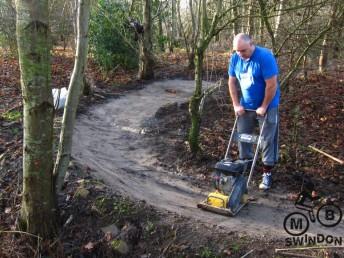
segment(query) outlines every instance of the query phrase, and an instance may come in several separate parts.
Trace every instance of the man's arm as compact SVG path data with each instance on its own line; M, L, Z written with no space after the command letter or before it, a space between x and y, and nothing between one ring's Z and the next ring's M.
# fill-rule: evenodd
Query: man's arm
M266 84L265 93L264 99L262 104L256 111L257 114L263 116L264 116L271 101L274 97L276 93L277 87L277 77L276 75L266 80L265 81Z
M243 105L242 107L239 101L237 88L236 85L237 80L236 77L232 76L229 76L228 83L229 91L234 109L235 114L240 115L242 115L245 111Z

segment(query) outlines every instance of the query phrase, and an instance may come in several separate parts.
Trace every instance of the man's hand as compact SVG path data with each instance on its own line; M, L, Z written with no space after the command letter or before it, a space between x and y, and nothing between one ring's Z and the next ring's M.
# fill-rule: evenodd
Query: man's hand
M260 116L264 116L266 114L267 108L260 106L262 107L257 108L256 113L256 114Z
M234 111L237 116L240 116L244 114L245 112L245 110L243 106L239 105L235 106L234 107Z

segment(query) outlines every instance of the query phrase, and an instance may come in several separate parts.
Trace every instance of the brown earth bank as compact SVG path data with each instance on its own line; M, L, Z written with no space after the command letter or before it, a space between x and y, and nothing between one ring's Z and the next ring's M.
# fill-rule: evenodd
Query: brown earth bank
M40 239L15 230L21 202L22 138L21 102L18 64L14 58L2 58L0 64L1 69L0 86L0 172L0 257L198 257L250 257L293 257L293 255L274 252L276 248L286 247L283 239L274 239L267 236L259 238L246 235L213 225L180 216L174 213L158 210L141 201L129 200L93 177L90 169L72 161L69 167L64 191L58 196L58 203L61 215L60 220L61 229L58 236L51 240ZM307 80L294 80L283 94L281 109L281 160L275 177L274 188L286 185L289 192L297 192L300 186L299 175L302 171L311 177L320 193L341 202L343 198L343 168L331 160L309 150L307 146L312 143L339 158L344 158L344 148L342 128L344 124L343 88L343 66L329 75L323 76L313 75ZM163 108L158 111L159 123L159 134L152 134L147 136L155 149L161 153L159 164L195 178L194 184L209 185L212 167L217 160L221 159L225 150L233 115L230 110L225 89L222 94L209 98L205 104L201 132L201 153L195 157L191 155L185 143L188 124L187 104L177 109ZM106 98L121 95L126 91L142 88L146 82L140 82L135 79L135 73L118 70L109 75L103 74L90 62L88 74L94 88L94 94L81 98L80 113L93 103L102 103ZM176 54L170 55L165 54L156 69L157 79L174 77L193 78L185 68L185 56ZM54 87L63 87L68 85L73 62L71 54L56 50L54 54L52 70ZM298 255L328 257L341 257L343 253L335 249L298 251ZM227 57L223 57L212 71L225 70ZM218 72L212 79L220 77L226 73Z

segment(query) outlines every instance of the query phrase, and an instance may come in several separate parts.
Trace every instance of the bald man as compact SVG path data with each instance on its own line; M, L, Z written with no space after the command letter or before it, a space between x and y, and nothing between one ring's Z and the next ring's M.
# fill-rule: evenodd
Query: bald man
M262 135L262 140L261 145L262 151L263 173L262 180L259 186L260 189L267 190L271 188L272 182L272 171L278 160L278 126L279 122L278 109L280 96L280 92L278 80L278 66L271 50L255 45L249 35L241 33L234 37L233 44L233 48L234 52L230 59L228 72L229 76L228 86L235 113L238 117L238 132L252 134L257 122L257 116L262 117L266 114L267 118ZM253 154L252 145L247 143L239 143L239 147L240 159L253 159ZM241 90L241 97L240 100L237 87L238 82ZM244 109L252 109L256 112L248 112ZM258 119L260 128L262 124L262 119Z

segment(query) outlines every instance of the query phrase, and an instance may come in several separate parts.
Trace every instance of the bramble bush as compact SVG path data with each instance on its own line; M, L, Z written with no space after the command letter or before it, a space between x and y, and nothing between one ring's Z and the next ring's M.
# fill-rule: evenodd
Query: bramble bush
M100 65L103 70L107 72L113 70L115 67L120 66L126 69L136 68L138 65L138 44L134 39L134 30L129 25L129 17L125 16L128 12L128 6L124 3L118 1L108 0L99 0L97 6L93 10L91 15L89 31L89 39L90 51L97 64Z

